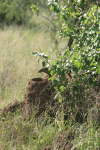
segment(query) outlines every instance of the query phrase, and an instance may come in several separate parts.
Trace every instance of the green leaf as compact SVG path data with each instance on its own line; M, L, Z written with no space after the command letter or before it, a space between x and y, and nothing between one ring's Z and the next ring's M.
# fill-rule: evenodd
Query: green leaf
M51 70L50 73L52 76L54 74L54 70Z
M53 81L53 83L54 85L58 85L59 79L56 79L56 77Z
M79 68L80 68L81 64L78 60L75 60L74 63L75 66Z
M61 92L63 92L65 89L65 87L63 86L60 87Z
M59 100L60 104L62 101L62 99L60 97Z
M42 63L43 68L44 67L46 66L46 62L44 60Z
M33 55L36 56L39 54L36 52L32 52Z
M57 3L59 1L60 0L55 0L53 1Z
M51 5L50 10L53 10L54 9L53 5Z

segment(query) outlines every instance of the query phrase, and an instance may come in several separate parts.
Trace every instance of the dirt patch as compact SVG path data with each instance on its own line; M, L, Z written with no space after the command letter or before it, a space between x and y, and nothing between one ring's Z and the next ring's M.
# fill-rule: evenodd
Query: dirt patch
M46 79L40 78L34 78L30 80L27 86L25 96L25 100L23 102L19 102L11 103L1 111L4 116L7 112L12 112L12 113L16 112L16 111L19 107L23 113L24 111L24 116L27 117L29 117L32 113L33 108L37 107L38 109L37 113L34 115L37 117L44 111L48 108L49 111L50 109L50 105L53 105L54 103L53 96L54 98L54 93L55 91L51 81L48 81L47 77Z
M52 86L52 81L48 81L48 76L44 77L46 78L34 78L30 80L27 86L25 96L25 100L21 102L10 103L9 105L2 110L1 111L4 117L7 112L12 112L12 113L16 112L16 110L20 108L21 111L24 118L30 118L31 114L32 116L32 114L34 110L35 114L34 116L37 118L45 111L52 117L56 116L56 112L60 112L61 106L60 108L61 104L56 97L56 100L55 98L56 92L54 88L54 86ZM96 103L97 96L94 90L93 90L86 92L84 86L85 85L79 85L77 82L77 85L73 85L73 87L71 90L66 88L66 89L62 95L62 100L64 97L64 100L62 104L63 105L64 115L64 120L66 120L69 118L71 118L73 123L76 122L82 123L87 120L88 110L88 108L93 108ZM71 112L69 112L68 108L71 108ZM85 118L84 116L85 113Z

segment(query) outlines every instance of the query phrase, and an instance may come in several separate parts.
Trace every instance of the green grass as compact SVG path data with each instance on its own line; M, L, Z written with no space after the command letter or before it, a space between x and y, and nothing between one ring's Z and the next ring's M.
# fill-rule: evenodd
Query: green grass
M77 129L77 133L76 135L78 136L75 136L75 140L73 142L73 146L74 144L73 149L74 149L76 148L82 150L87 150L85 149L94 150L99 150L100 146L100 126L96 131L95 127L94 127L91 125L90 124L88 128L88 124L87 126L86 123L82 125Z
M56 126L51 125L45 126L44 125L42 120L38 120L38 122L37 123L33 117L31 120L32 121L24 121L19 114L18 112L17 114L13 116L12 117L10 113L7 118L7 122L6 120L2 122L1 120L0 123L0 142L0 147L2 147L2 150L4 149L5 150L13 149L15 147L19 149L27 149L32 150L30 149L38 150L42 148L46 146L44 145L51 145L57 131L57 130ZM42 125L41 123L42 121Z

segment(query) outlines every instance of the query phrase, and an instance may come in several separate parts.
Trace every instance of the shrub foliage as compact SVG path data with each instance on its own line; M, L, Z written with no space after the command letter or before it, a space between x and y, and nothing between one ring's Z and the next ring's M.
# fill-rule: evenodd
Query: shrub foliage
M47 63L50 67L50 69L52 77L53 84L56 84L56 88L57 90L66 88L65 80L66 72L69 73L70 71L74 73L73 83L75 82L75 78L78 77L79 81L78 83L84 83L86 88L89 89L91 84L93 87L100 83L99 75L100 73L100 35L100 6L99 1L93 2L95 1L91 1L91 6L90 3L86 0L82 0L76 1L78 0L69 1L66 3L56 0L48 0L48 5L51 5L50 10L53 10L59 17L60 22L61 20L62 26L62 27L58 29L59 36L65 38L69 38L69 40L66 48L63 54L62 52L56 55L58 56L58 57L55 63L49 60L49 56L45 57L46 56L41 53L33 53L34 55L38 55L44 59L42 63L44 67ZM55 79L55 75L59 75L59 79ZM60 85L58 84L61 83Z
M9 24L13 22L14 20L14 22L22 24L22 23L26 23L32 15L30 7L33 4L39 6L40 9L44 7L45 7L45 5L47 1L37 0L39 1L35 0L23 0L25 1L21 0L2 0L0 3L0 20L1 22L5 22Z

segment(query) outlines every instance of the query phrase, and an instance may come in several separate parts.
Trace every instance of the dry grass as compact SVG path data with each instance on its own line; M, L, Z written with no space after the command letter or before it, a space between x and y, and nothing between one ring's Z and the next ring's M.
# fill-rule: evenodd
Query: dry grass
M19 26L13 25L9 26L4 26L0 31L0 109L4 107L11 102L24 100L24 95L28 81L32 78L42 76L42 74L38 74L38 71L41 67L41 63L36 63L37 58L32 55L32 52L39 52L41 49L45 54L49 54L51 57L51 59L55 59L54 51L53 51L52 47L55 44L51 44L51 37L47 31L47 29L44 31L43 29L45 28L42 22L39 29L39 27L32 28L30 29L23 26ZM47 145L51 145L54 138L56 139L56 136L59 130L60 133L71 128L71 120L68 120L67 126L62 125L62 117L58 117L58 122L55 120L51 125L51 118L47 118L45 114L43 118L38 118L38 120L35 120L34 115L30 121L24 121L19 112L15 114L8 114L7 119L0 117L0 146L1 150L18 149L18 150L23 149L32 150L30 149L39 150ZM99 150L98 145L100 146L100 126L97 131L90 123L90 128L88 124L84 123L83 125L77 124L74 125L73 132L75 131L74 136L74 141L70 141L74 144L73 150L74 148L83 150L91 148L91 150L95 149ZM64 46L66 46L66 39L59 43L59 48L63 49ZM37 24L43 20L40 17L37 21L35 17L34 23ZM95 141L96 145L93 145Z
M49 34L50 33L45 32L41 26L41 30L40 28L38 32L33 28L33 29L26 28L23 26L19 27L15 25L10 25L12 26L4 26L3 29L0 29L0 109L4 108L7 105L11 102L19 101L23 101L26 88L28 81L32 78L41 76L44 74L38 74L38 71L41 67L41 63L36 63L37 58L32 55L32 52L38 52L41 50L46 54L50 55L51 59L55 59L54 53L52 49L51 42L51 38ZM2 150L17 149L32 149L36 150L42 148L46 145L51 144L54 137L57 131L57 128L53 125L48 126L44 128L45 124L42 119L39 119L37 123L33 117L31 122L27 121L25 122L21 116L19 112L15 114L8 114L7 119L7 120L1 117L0 118L0 136L0 142L0 146ZM46 137L44 136L47 135Z
M38 74L38 70L40 69L41 65L41 63L36 63L36 56L35 58L32 54L32 52L38 52L40 49L44 51L44 53L48 53L53 50L50 47L50 37L42 31L40 33L36 33L35 34L34 29L30 29L23 27L19 27L15 25L14 25L7 27L6 25L3 30L0 29L0 94L0 109L9 103L9 102L19 100L19 101L23 100L23 94L24 96L26 86L29 80L30 79L37 76L40 76L40 74ZM51 57L52 59L52 55L54 54L50 53Z
M35 62L37 58L32 55L32 52L39 52L41 51L50 56L51 59L55 61L56 57L55 52L57 50L63 51L63 49L66 45L66 39L60 40L56 34L52 31L48 32L48 25L53 27L52 22L50 25L50 22L43 17L41 15L37 17L35 13L32 18L30 21L29 19L29 23L26 28L24 25L22 26L13 25L9 26L3 25L5 24L0 24L0 75L0 100L1 106L0 104L0 109L7 105L9 102L19 100L19 101L23 100L23 96L25 92L25 88L29 80L34 77L42 76L42 74L38 74L38 71L41 67L41 60L39 64ZM54 15L49 14L49 12L43 12L42 15L47 17L51 15L51 20L53 21L52 19ZM59 41L58 45L55 49L55 38Z

